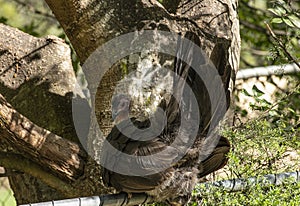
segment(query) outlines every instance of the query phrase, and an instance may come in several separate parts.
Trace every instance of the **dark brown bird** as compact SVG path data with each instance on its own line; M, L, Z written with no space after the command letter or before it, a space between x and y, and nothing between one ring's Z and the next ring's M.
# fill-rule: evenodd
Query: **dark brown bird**
M169 203L171 205L186 205L194 187L200 178L223 167L227 161L226 155L230 148L228 140L213 132L209 133L212 126L216 127L223 115L214 110L227 108L227 102L222 101L217 91L212 98L203 80L202 72L200 77L197 70L203 67L191 69L191 65L203 65L211 69L210 64L206 62L199 48L200 42L199 37L191 32L187 32L184 37L178 37L177 50L174 66L173 89L173 95L167 105L163 102L159 105L166 112L166 118L162 118L162 112L156 112L151 118L144 121L140 121L134 118L129 118L129 114L131 102L129 97L121 94L114 97L112 103L112 114L116 125L108 136L104 145L102 155L103 164L108 165L103 171L103 181L117 190L129 193L146 193L154 197L156 201ZM203 73L211 84L216 76ZM211 101L220 100L215 106L211 106ZM224 89L223 85L213 89L216 90ZM193 101L192 94L197 101Z

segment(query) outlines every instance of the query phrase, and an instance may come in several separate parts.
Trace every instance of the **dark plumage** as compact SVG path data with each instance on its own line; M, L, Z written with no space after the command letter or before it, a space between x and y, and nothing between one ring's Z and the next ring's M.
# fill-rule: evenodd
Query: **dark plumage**
M173 96L165 107L163 103L160 105L166 112L166 119L162 119L159 112L156 112L152 118L145 121L139 121L134 118L129 119L130 99L125 95L118 95L113 99L112 106L113 117L117 126L114 126L111 132L108 136L103 148L102 158L104 163L109 163L112 168L104 168L103 173L103 180L108 186L112 186L119 191L130 193L137 193L144 192L154 197L155 201L165 201L173 205L184 205L188 202L191 193L199 178L219 169L225 165L227 161L226 155L230 147L228 140L215 134L216 146L209 152L207 152L205 143L208 133L208 129L211 124L211 120L215 115L210 104L211 99L208 94L204 84L200 77L189 66L193 64L207 64L198 52L197 48L200 44L200 41L196 34L188 31L185 36L190 42L184 41L182 37L179 37L177 48L177 53L174 65L174 71L178 76L174 75L173 91ZM144 159L143 157L159 153L163 151L169 151L152 159ZM134 156L134 159L120 157L117 151ZM189 96L192 90L198 103L195 104ZM114 171L114 168L121 168L126 174L120 174ZM108 143L118 150L112 151L108 149ZM192 144L187 150L183 149L185 144ZM179 139L176 146L172 144L176 137ZM142 175L130 175L135 170ZM145 141L141 141L147 134L150 138ZM160 125L164 125L166 121L166 126L160 131ZM157 130L146 130L151 126ZM195 142L190 138L195 135ZM227 108L226 102L221 102L217 104L225 104ZM185 126L182 130L178 129L183 125ZM186 64L181 60L186 59ZM199 109L199 113L193 111ZM181 100L177 103L176 98ZM191 91L185 89L190 87ZM225 89L223 87L215 89ZM159 169L164 166L163 170Z

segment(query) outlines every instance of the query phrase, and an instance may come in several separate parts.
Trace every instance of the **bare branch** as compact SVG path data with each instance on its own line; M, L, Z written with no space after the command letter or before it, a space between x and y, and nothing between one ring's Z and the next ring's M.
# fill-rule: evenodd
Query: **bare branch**
M0 97L0 135L1 133L0 139L4 139L11 144L10 146L16 150L26 154L29 157L35 162L44 165L62 177L66 177L71 180L77 178L82 174L84 165L84 159L86 155L80 148L78 145L68 140L62 138L36 125L13 109L10 104L9 105L1 94Z
M34 177L38 178L44 182L51 187L69 196L74 196L72 195L77 193L73 190L70 184L67 183L53 174L46 170L38 164L37 164L21 155L16 154L12 154L4 152L0 152L0 165L4 165L7 169L11 169L24 172L25 173L29 174ZM30 165L30 167L27 166Z
M252 30L256 30L257 31L263 33L268 36L269 35L268 30L256 24L253 24L249 22L244 20L240 20L240 24ZM287 31L278 30L274 30L274 33L277 35L282 35L280 36L287 35L286 32Z
M56 21L56 19L54 15L41 11L35 8L27 2L25 2L18 0L14 0L14 2L15 2L23 7L24 7L35 14L40 15L44 17L49 18Z

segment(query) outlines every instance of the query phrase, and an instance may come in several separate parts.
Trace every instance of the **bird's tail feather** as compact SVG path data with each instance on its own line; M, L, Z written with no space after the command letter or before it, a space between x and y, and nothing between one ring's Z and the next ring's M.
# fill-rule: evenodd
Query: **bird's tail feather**
M174 122L178 116L180 108L181 101L183 97L183 92L188 78L190 79L189 82L191 82L190 74L191 76L191 66L193 62L195 57L198 57L196 53L197 49L200 45L200 39L195 33L191 32L186 32L185 36L179 36L177 43L176 56L174 64L174 70L173 68L174 73L173 84L173 94L169 103L167 107L166 112L169 125Z

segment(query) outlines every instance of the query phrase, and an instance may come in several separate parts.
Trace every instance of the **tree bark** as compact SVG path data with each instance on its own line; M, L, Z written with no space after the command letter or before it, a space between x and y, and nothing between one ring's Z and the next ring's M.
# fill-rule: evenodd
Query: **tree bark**
M44 38L36 38L10 27L0 24L0 62L1 66L0 81L0 93L2 94L0 104L0 165L6 167L6 170L16 171L15 175L8 177L18 204L74 197L82 195L88 196L107 192L99 180L101 170L93 160L89 159L79 143L73 123L71 100L76 80L72 65L69 46L56 37L49 36ZM79 98L79 102L83 99Z
M120 0L106 1L95 0L93 1L77 1L69 0L62 2L55 0L45 0L61 24L75 49L80 59L82 64L95 50L106 42L120 35L137 30L150 29L155 29L174 32L178 33L188 31L193 31L201 37L201 44L202 48L211 59L222 74L223 81L226 88L230 85L227 95L229 100L239 62L239 51L240 47L239 30L239 26L237 16L237 2L233 0L195 1L184 0L178 1L164 1L164 6L154 0L140 0L124 1ZM95 104L97 123L92 120L92 124L99 124L105 136L107 135L112 127L110 107L110 101L115 90L116 83L121 79L122 71L120 64L116 64L103 77L100 84L95 84L94 77L98 75L88 72L85 74L89 84L90 91L97 91ZM97 151L101 148L101 140L95 142L90 146L92 150ZM103 139L102 134L93 134L92 137L99 136L99 139ZM65 10L69 10L71 15L66 14Z
M57 149L49 159L57 161L46 162L35 150L37 145L31 147L30 144L25 144L29 151L20 149L9 140L15 136L11 133L5 136L5 131L13 130L6 127L1 132L0 142L3 138L4 145L12 148L13 155L8 154L1 163L11 169L21 169L7 164L11 160L16 160L21 156L27 157L25 162L29 162L35 172L31 173L24 169L28 174L16 175L10 178L10 182L14 190L18 204L33 202L38 202L69 197L97 195L110 191L103 187L100 170L93 160L85 157L80 149L74 128L72 122L71 95L75 80L71 67L69 51L61 41L52 37L37 39L10 29L4 26L0 26L0 65L8 71L1 76L0 92L12 106L14 115L19 112L29 119L32 128L38 128L41 140L51 144L51 138L62 141L61 146L70 152L66 157L65 152ZM100 46L106 42L120 35L137 30L154 29L176 32L194 31L201 39L202 48L218 69L222 77L225 89L230 84L227 94L229 99L239 62L240 41L237 14L237 2L233 0L208 0L200 1L178 0L174 1L166 0L163 5L154 0L133 0L129 1L115 0L64 0L45 0L66 32L82 64ZM120 64L116 64L103 78L100 85L94 83L92 73L86 73L86 77L89 83L89 89L96 92L96 111L97 120L92 120L92 124L99 124L104 130L104 136L111 130L110 100L116 84L122 77L122 68ZM96 151L101 147L101 140L90 147ZM66 187L53 184L55 177L64 183ZM103 139L103 134L94 134L90 130L90 136L98 136ZM0 156L4 155L7 151L1 150ZM67 168L72 171L66 171L62 168ZM7 105L3 99L2 105ZM33 135L28 130L28 136ZM17 77L17 82L14 78L15 73ZM42 154L49 154L49 150ZM11 121L6 121L9 126ZM23 117L19 115L18 119Z

